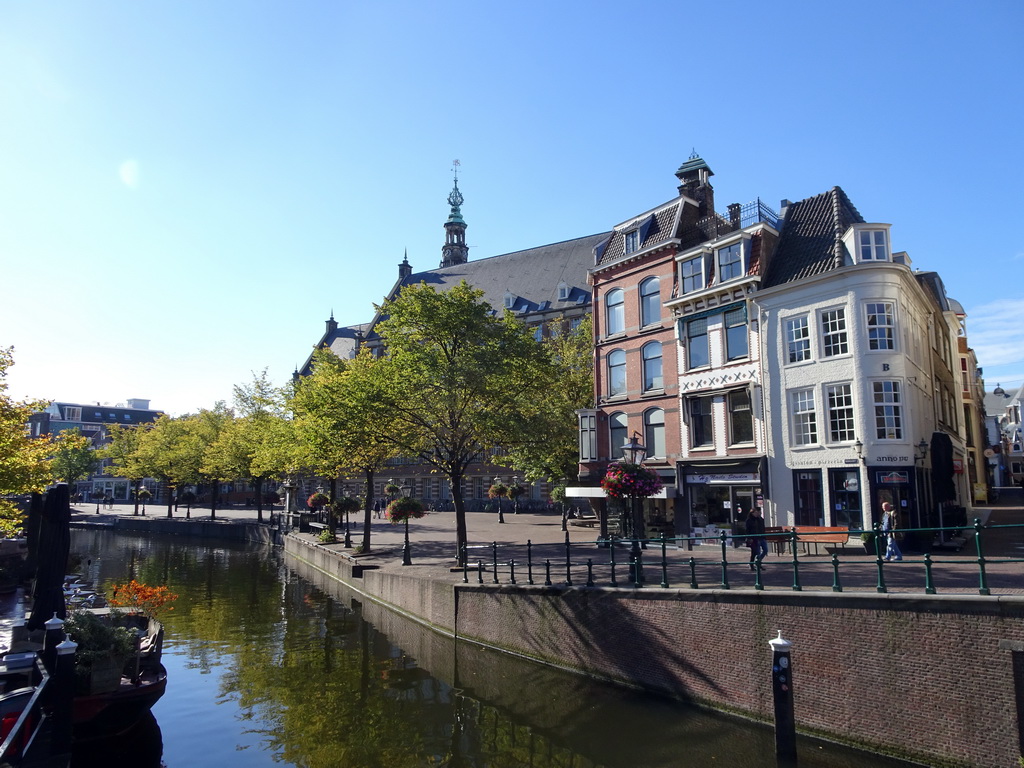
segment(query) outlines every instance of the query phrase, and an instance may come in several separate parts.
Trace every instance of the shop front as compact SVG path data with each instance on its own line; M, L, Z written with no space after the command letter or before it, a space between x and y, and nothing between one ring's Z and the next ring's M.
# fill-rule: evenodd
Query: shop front
M767 476L762 472L763 459L753 459L748 461L684 463L681 467L685 499L684 503L689 519L691 530L703 529L712 525L719 529L741 531L750 511L755 507L763 509L766 492L762 479Z

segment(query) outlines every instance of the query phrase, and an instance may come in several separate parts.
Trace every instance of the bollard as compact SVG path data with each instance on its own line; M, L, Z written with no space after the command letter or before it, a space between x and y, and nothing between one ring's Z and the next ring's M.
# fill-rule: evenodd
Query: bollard
M493 583L499 583L498 572L498 546L496 541L492 543L492 552L493 574Z
M587 577L586 586L590 587L594 587L593 574L593 562L591 558L588 558L587 563Z
M797 757L791 655L792 644L783 638L779 629L778 637L768 642L773 651L772 676L775 728L776 755L779 759L795 762Z
M57 649L59 644L64 641L65 637L63 630L64 622L54 613L53 617L44 623L45 630L42 657L43 664L49 674L54 674L55 666L57 658Z
M75 655L78 645L68 638L57 645L55 667L48 687L52 686L50 699L52 728L50 742L52 754L66 754L71 751L72 741L72 719L75 684Z
M530 586L534 584L532 573L532 542L529 538L527 541L527 582Z
M551 575L551 560L545 560L545 579L544 586L552 586Z

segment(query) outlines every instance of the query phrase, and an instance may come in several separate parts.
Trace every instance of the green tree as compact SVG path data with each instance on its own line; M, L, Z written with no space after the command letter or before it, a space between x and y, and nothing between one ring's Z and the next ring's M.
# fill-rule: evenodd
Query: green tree
M78 480L91 474L97 465L97 458L93 448L92 439L81 434L78 427L60 432L53 440L52 468L54 477L57 481L66 483L73 489Z
M197 441L189 439L184 418L174 418L162 413L152 424L140 429L137 449L134 455L140 477L151 477L163 483L168 489L167 517L172 517L173 497L171 487L198 481L198 470L201 459L201 452L197 452Z
M258 521L263 522L264 489L266 481L282 472L293 452L283 438L288 432L285 392L271 384L264 369L250 384L234 386L234 404L237 417L226 423L204 457L204 466L227 479L247 479L252 483L256 496Z
M47 437L30 437L27 431L28 418L35 411L41 410L46 404L42 402L14 401L7 394L7 371L13 364L13 348L0 348L0 532L11 536L21 529L25 517L13 503L3 498L9 494L20 494L43 490L52 477L49 457L52 448Z
M381 403L377 371L381 361L365 351L353 360L343 361L328 350L318 350L314 355L312 374L299 382L291 402L296 415L296 430L307 447L314 471L332 479L343 473L357 472L363 475L367 490L363 500L364 513L362 551L367 553L371 548L371 519L374 477L388 459L397 454L395 442L381 439L381 434L391 432L390 413Z
M587 317L575 329L559 326L542 344L550 362L548 371L552 376L532 411L524 415L528 424L516 433L504 447L505 453L501 460L522 472L528 481L545 480L554 484L578 476L579 441L577 410L592 407L594 402L592 321Z
M181 447L180 456L184 463L185 470L180 477L179 483L207 483L211 489L210 509L211 519L215 519L221 481L232 481L237 479L233 468L221 465L216 459L215 447L222 434L229 429L235 418L233 411L222 401L218 401L212 409L202 409L197 413L182 418L185 434Z
M139 452L141 434L147 428L133 425L110 424L107 428L110 441L107 445L97 451L98 458L111 461L104 468L104 473L128 479L135 491L134 515L139 515L139 502L138 491L140 482L146 475Z
M377 308L386 319L376 327L388 353L373 366L378 395L377 410L388 413L376 438L392 444L400 455L415 456L434 467L449 482L456 514L457 559L462 563L467 537L462 484L467 468L491 448L515 443L524 430L530 429L546 390L554 376L550 357L534 340L530 331L508 312L498 318L479 292L464 282L442 294L425 284L405 287L397 298Z

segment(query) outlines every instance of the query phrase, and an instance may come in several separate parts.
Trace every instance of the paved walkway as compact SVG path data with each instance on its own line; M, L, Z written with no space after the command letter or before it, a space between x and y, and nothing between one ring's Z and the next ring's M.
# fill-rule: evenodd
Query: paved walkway
M497 546L498 582L509 583L514 573L517 583L544 583L548 577L555 584L585 585L590 574L597 585L608 585L612 582L611 550L597 545L597 528L571 526L565 532L558 514L515 514L504 512L505 524L499 524L495 513L466 513L471 564L485 564L482 576L474 569L468 578L493 583L494 542ZM667 546L663 560L660 546L654 545L643 553L645 586L658 589L664 580L673 588L689 588L695 576L699 589L720 587L723 582L722 547L718 542L690 548ZM425 578L463 580L463 573L452 571L455 561L455 512L433 512L409 525L412 564L403 570ZM800 554L795 578L792 555L770 555L765 561L761 579L766 590L792 590L795 583L803 590L832 591L836 580L831 558L823 549L819 556ZM381 519L371 520L371 552L356 556L355 549L363 540L361 515L352 518L351 535L352 548L345 548L342 540L328 547L354 557L361 564L390 569L401 569L404 528ZM941 595L979 595L980 576L973 536L960 552L931 552L933 584ZM865 555L859 539L838 550L840 585L844 592L878 593L878 567L874 557ZM886 563L882 570L887 591L924 594L926 577L923 557L908 552L902 563ZM990 526L1024 524L1024 490L1006 487L995 504L975 509L975 514ZM986 585L993 595L1024 594L1024 562L986 564ZM983 536L984 557L1024 559L1024 528L987 530ZM754 589L756 574L749 570L747 548L727 546L725 576L731 589ZM133 516L134 504L120 504L96 512L96 504L82 504L72 507L72 519L78 523L111 524L116 516ZM216 512L216 520L223 525L256 522L255 509L227 508ZM631 586L627 546L615 547L615 582L620 586ZM166 508L148 504L144 520L166 518ZM192 508L190 515L193 520L210 520L209 509ZM183 508L173 515L182 520L187 514ZM567 558L566 533L570 544ZM313 534L299 534L314 540Z

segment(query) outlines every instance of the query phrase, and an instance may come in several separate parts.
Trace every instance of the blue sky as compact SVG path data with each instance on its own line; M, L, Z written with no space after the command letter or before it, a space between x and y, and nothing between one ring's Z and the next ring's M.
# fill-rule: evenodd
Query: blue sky
M91 2L7 3L0 7L0 346L15 345L10 394L86 402L149 398L153 406L178 415L211 405L264 367L280 383L307 357L332 310L340 324L363 322L392 285L405 250L417 271L438 266L453 160L458 157L472 259L600 232L675 195L674 171L695 149L713 168L717 202L798 200L841 185L867 220L892 223L893 248L908 251L916 268L936 271L969 313L968 332L990 388L1024 382L1024 246L1015 233L1022 220L1023 2L712 3L488 2L176 2L168 3Z

